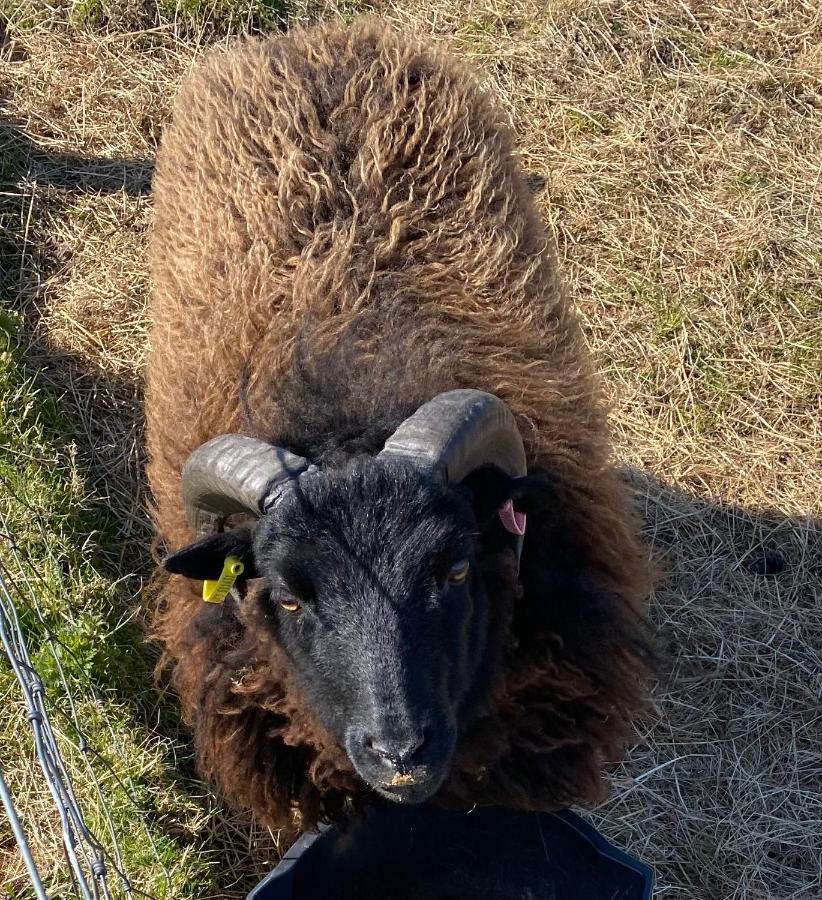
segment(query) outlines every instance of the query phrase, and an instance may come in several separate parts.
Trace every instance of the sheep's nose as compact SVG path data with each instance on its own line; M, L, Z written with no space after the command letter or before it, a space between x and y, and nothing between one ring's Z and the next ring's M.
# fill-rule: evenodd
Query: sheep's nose
M396 771L403 772L415 768L427 742L427 736L424 730L415 736L398 739L389 739L384 737L366 736L364 743L368 751L391 765Z

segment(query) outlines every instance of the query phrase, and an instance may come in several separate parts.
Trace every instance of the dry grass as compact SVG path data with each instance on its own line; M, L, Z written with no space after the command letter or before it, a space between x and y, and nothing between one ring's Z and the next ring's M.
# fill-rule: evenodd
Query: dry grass
M822 8L813 0L755 0L721 5L693 0L511 0L416 1L290 4L290 22L372 9L435 36L469 59L511 112L526 167L547 180L541 202L558 242L572 291L613 395L618 454L636 485L655 554L668 570L651 608L669 664L638 743L616 774L613 796L594 816L607 835L657 866L659 898L819 898L822 894L822 533L822 167ZM253 3L215 26L193 1L184 13L158 17L153 3L95 3L87 18L23 0L16 3L2 56L5 116L16 124L5 140L17 160L12 187L5 187L12 301L28 316L36 363L63 393L90 494L107 499L127 536L145 537L140 511L138 406L148 288L142 251L151 216L145 173L178 79L210 41L255 19ZM181 851L196 856L224 822L191 810ZM248 874L244 825L226 826L236 871L225 873L221 896L235 896L226 885ZM780 549L788 564L775 578L754 574L763 549ZM132 550L124 558L136 570L146 557Z

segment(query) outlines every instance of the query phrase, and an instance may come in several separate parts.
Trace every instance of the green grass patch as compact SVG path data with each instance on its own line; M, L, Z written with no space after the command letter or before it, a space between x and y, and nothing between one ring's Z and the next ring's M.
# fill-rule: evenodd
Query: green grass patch
M287 0L161 0L158 8L163 19L170 20L181 19L187 24L193 26L201 26L208 23L235 23L250 22L262 28L275 28L287 19Z
M707 66L709 70L727 70L739 68L750 64L751 60L749 56L729 48L721 47L707 57Z
M41 0L3 0L0 10L0 18L5 17L8 22L21 30L37 28L53 18L54 11L52 7Z
M574 107L565 107L564 114L571 134L581 134L600 135L607 134L610 130L611 124L608 118L601 114Z
M209 33L214 34L239 33L243 31L263 32L280 28L288 19L288 0L157 0L151 3L132 2L128 0L73 0L69 3L55 5L39 0L6 0L4 11L10 23L20 30L29 30L45 26L68 27L86 30L118 31L127 29L136 33L141 29L150 29L173 23L182 35Z
M486 18L480 18L467 21L460 25L455 34L456 38L465 45L467 51L482 54L490 52L493 46L492 39L498 31L494 23Z
M672 339L680 332L686 321L686 310L678 301L659 296L654 305L655 321L655 334L661 340L667 341Z
M754 172L745 170L734 173L728 180L728 187L734 192L740 195L744 195L753 192L757 192L766 191L773 188L774 182L772 178L758 174Z
M116 831L125 871L139 889L159 898L193 898L219 894L218 871L202 848L208 815L200 800L191 797L176 768L188 752L174 740L175 714L159 703L152 682L153 656L131 614L139 587L138 578L119 579L106 562L118 554L118 529L114 515L89 492L74 448L72 420L62 402L30 368L22 317L6 308L0 312L0 505L2 512L0 558L15 599L30 654L44 684L48 705L88 826L109 847L109 825ZM35 776L33 739L25 721L19 688L9 667L0 663L0 696L5 699L0 716L0 760L28 761L25 778L16 769L6 774L30 838L43 842L44 857L55 861L42 872L51 897L69 896L70 884L53 831L45 825L56 815L43 780ZM0 896L27 897L25 881L0 884ZM111 884L116 887L119 879L110 867ZM101 802L94 780L98 780L106 805Z
M650 313L653 336L659 341L666 342L672 340L681 330L688 318L687 308L679 298L670 296L663 285L642 280L633 280L627 286L627 298L636 309L639 319L647 320Z
M101 25L104 21L106 17L106 6L104 0L78 0L73 5L70 12L70 19L73 24L83 26L94 26Z

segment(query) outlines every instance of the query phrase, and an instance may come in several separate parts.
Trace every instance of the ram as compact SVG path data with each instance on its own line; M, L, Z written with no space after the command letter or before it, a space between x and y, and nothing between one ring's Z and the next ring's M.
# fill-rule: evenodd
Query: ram
M557 274L556 260L515 157L506 119L460 65L417 40L366 19L349 27L333 24L248 43L213 55L185 81L157 157L151 350L147 373L148 472L166 570L153 620L166 668L194 734L200 771L215 781L228 802L275 826L298 812L304 824L349 814L378 793L399 801L551 808L600 797L602 762L620 753L645 694L649 653L642 612L649 585L648 566L619 478L613 471L600 388ZM219 579L227 560L243 571L221 604L203 602L200 581Z

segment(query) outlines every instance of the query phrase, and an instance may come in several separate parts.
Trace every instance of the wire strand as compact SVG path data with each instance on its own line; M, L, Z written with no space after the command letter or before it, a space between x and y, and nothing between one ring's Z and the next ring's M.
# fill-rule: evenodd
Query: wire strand
M96 768L102 768L134 809L149 842L154 858L164 875L167 888L171 889L171 880L146 821L146 815L134 799L136 791L127 772L123 781L102 753L94 747L82 724L75 697L64 668L61 653L76 660L76 656L50 628L39 597L50 596L57 600L55 593L13 538L6 515L0 509L0 537L7 546L14 573L0 560L0 643L21 691L39 765L60 819L63 848L75 896L88 900L112 900L116 897L132 898L136 895L154 900L153 896L135 887L126 873L114 819ZM88 825L73 787L72 778L61 749L61 742L78 750L92 784L107 836L104 843ZM23 609L32 614L45 637L44 643L55 664L59 702L46 703L46 689L31 659L20 614ZM38 900L47 896L10 791L0 772L0 795ZM50 562L61 568L52 548L53 540L37 511L9 489L7 495L19 504L37 525ZM59 740L48 707L66 716L77 743L64 736ZM90 678L78 667L79 676L96 703L102 706L102 699ZM114 752L122 754L120 740L107 720L106 730L111 738ZM117 874L116 892L110 881L109 872ZM6 488L12 487L0 476Z

